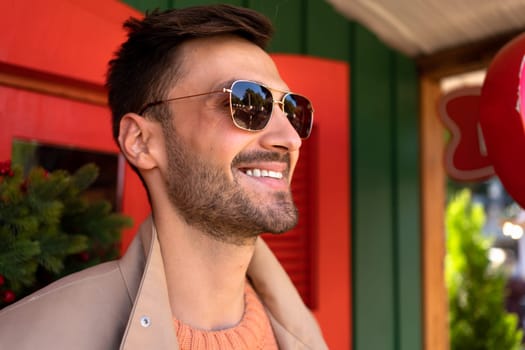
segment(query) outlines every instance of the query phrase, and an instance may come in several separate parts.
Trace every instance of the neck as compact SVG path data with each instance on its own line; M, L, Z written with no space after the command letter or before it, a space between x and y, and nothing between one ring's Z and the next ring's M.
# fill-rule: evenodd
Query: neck
M192 327L204 330L216 330L229 328L237 324L242 318L244 311L244 291L246 280L246 272L254 251L254 243L255 239L243 245L231 244L219 241L187 224L179 216L161 217L156 216L155 221L159 238L165 269L171 308L173 316L181 322Z

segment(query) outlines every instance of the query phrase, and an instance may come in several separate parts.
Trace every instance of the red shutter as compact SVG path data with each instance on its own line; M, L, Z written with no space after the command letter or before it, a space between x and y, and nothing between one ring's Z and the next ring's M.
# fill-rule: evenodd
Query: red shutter
M292 183L292 191L296 205L299 211L299 223L294 229L281 235L265 234L263 237L288 273L306 305L312 309L316 307L316 300L315 283L316 277L315 270L317 253L314 242L317 236L316 207L316 181L317 145L316 128L314 127L310 138L303 142L300 154L300 158L295 170Z

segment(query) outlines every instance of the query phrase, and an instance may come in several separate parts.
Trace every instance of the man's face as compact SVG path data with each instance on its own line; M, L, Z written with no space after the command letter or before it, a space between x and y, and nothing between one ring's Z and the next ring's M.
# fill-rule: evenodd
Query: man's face
M301 140L278 105L274 105L271 121L263 131L252 132L239 129L233 124L230 114L228 93L220 93L176 101L169 103L172 118L164 128L167 164L165 168L164 178L171 203L187 222L220 240L236 244L243 244L246 239L264 232L281 233L294 227L297 222L297 211L292 199L289 185L298 157ZM181 77L167 97L171 98L219 90L237 79L252 80L280 90L287 90L272 60L263 50L244 40L232 37L217 37L192 41L183 45L181 55L184 59L181 68ZM280 93L274 92L274 100L281 97Z

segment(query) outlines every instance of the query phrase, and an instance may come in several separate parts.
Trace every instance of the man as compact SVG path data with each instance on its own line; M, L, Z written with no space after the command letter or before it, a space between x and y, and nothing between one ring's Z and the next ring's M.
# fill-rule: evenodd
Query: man
M228 349L322 349L326 346L315 321L277 261L258 235L264 232L283 233L297 223L297 212L290 193L290 180L297 161L302 140L308 137L312 126L313 110L307 98L290 92L264 48L271 37L272 27L266 18L251 10L224 5L216 5L152 13L141 20L131 18L126 24L130 35L110 63L107 82L115 138L123 154L145 184L151 204L153 216L143 223L134 241L122 259L101 265L65 278L0 312L0 348L17 349Z

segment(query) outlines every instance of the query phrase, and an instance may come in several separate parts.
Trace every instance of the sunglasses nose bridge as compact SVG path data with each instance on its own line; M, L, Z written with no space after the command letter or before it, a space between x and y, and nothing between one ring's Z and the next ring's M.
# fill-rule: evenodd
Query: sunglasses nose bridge
M272 102L272 109L271 113L272 115L275 111L275 108L273 108L274 105L278 105L278 110L286 116L287 116L287 114L285 110L285 108L284 97L283 100L279 100L273 99Z
M271 102L274 104L276 104L280 106L281 110L285 111L284 110L284 101L280 100L275 100L275 99Z

